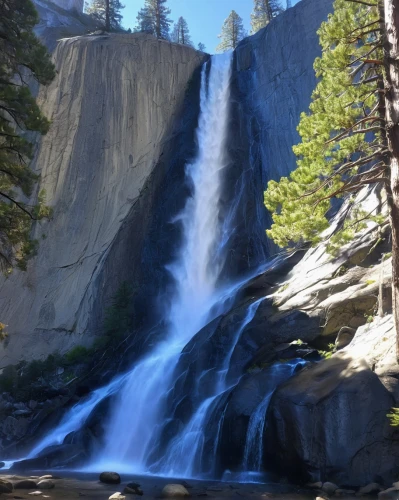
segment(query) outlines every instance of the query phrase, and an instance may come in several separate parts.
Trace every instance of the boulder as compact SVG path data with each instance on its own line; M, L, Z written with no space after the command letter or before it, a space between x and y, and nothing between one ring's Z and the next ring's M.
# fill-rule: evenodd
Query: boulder
M329 482L325 482L324 484L323 482L322 490L329 495L333 495L338 488L339 488L336 484Z
M380 492L378 495L378 499L381 500L399 500L399 490L395 489L397 488L391 487L393 488L390 488Z
M20 480L14 483L14 489L35 489L37 486L37 482L32 479L22 479L24 480Z
M162 496L164 498L189 497L190 495L188 491L183 485L179 484L168 484L163 488L161 497Z
M355 329L350 327L344 326L339 331L335 341L335 345L337 349L339 349L347 346L352 340L354 336L356 331Z
M360 496L367 495L374 493L378 493L379 492L383 489L380 484L376 483L371 483L359 489L357 493L356 492L356 496Z
M38 482L37 485L40 489L53 489L55 486L54 482L49 479L43 479Z
M29 492L28 494L32 496L41 496L42 494L42 492L38 490L37 491Z
M0 494L3 493L11 493L13 490L13 484L10 482L6 480L2 479L0 479Z
M120 476L118 473L114 472L102 472L99 477L100 482L107 484L120 484L121 480Z
M143 491L140 487L140 484L135 482L129 482L126 486L123 491L123 493L130 494L134 494L142 496L143 495Z
M119 492L117 492L113 494L109 497L109 500L124 500L127 498Z
M359 487L370 482L378 475L385 482L392 482L394 472L399 466L399 444L386 416L394 404L393 397L364 360L354 360L342 351L328 359L301 371L276 390L270 405L264 446L266 459L275 464L278 472L289 476L290 480L313 481L328 479L338 484L348 484Z

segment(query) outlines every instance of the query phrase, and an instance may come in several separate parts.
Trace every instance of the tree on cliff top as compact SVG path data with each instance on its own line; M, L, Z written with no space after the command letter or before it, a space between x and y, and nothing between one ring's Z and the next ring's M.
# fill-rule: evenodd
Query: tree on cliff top
M122 16L121 11L125 6L118 0L92 0L91 4L87 7L87 13L96 20L103 25L105 30L108 31L118 30L121 29Z
M134 31L140 31L153 34L160 39L169 39L169 28L172 22L168 17L170 14L170 9L166 7L166 0L145 0L145 5L139 12L137 19L137 25Z
M308 241L316 244L320 239L320 233L328 227L327 213L332 198L346 196L354 207L329 240L331 248L352 239L357 231L364 227L366 220L374 217L377 222L384 223L383 216L365 212L355 205L355 196L363 187L378 184L385 188L392 232L393 305L396 331L399 332L399 95L399 71L398 66L399 42L399 0L385 0L385 13L383 0L335 0L334 12L319 30L322 54L315 62L315 69L319 82L313 94L309 114L302 114L298 130L303 141L293 148L298 158L296 170L278 182L270 181L265 196L265 205L273 213L273 225L267 233L280 246L286 246L292 243Z
M233 49L234 50L238 44L246 35L242 19L233 9L223 24L221 34L217 36L221 39L219 44L216 49L218 52L222 52Z
M171 41L177 43L185 45L193 46L190 36L187 21L183 17L179 17L177 23L175 23L173 31L171 37Z
M272 19L278 15L284 10L280 4L279 0L254 0L254 5L253 10L251 14L251 34L255 33L268 24Z
M24 268L26 259L33 250L35 245L29 238L32 221L48 215L48 211L42 204L41 195L35 207L20 201L21 195L30 196L37 177L28 166L28 160L33 156L33 146L23 134L27 131L34 131L44 135L49 127L49 122L41 113L27 83L27 78L34 77L40 84L47 84L55 77L55 70L47 51L34 34L33 28L40 20L31 0L3 0L0 4L0 267L6 271L15 265Z

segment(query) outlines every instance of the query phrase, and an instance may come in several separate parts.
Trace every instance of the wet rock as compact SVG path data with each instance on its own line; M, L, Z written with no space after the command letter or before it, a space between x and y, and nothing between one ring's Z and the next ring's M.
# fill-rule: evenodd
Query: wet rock
M13 484L10 482L6 480L2 479L0 479L0 493L9 493L13 491Z
M30 400L28 404L28 406L31 410L35 410L37 408L38 404L38 402L34 400Z
M383 489L380 484L376 483L371 483L359 489L357 493L356 492L356 496L360 496L367 495L373 493L377 493L381 491Z
M29 495L34 496L38 496L42 495L42 492L40 491L36 491L28 493Z
M53 479L53 475L44 475L42 476L41 476L37 479L42 480L49 479Z
M127 498L119 492L117 492L113 494L109 497L109 500L124 500Z
M163 488L161 496L164 498L186 497L189 497L190 495L188 491L183 485L179 484L168 484Z
M380 492L378 495L378 499L381 500L399 500L399 492L396 488L392 487L393 488L390 488Z
M306 484L306 487L314 489L321 489L323 485L323 484L320 480L319 482L309 483Z
M324 482L322 486L322 490L329 495L332 495L339 487L335 484L331 482Z
M24 418L20 418L18 419L13 416L8 416L4 421L2 427L2 431L7 437L12 438L12 437L21 438L26 434L28 426L28 420Z
M37 487L37 483L34 480L30 479L24 479L14 483L14 489L33 489Z
M49 479L41 479L37 484L38 487L42 489L53 489L55 486L54 482Z
M109 472L105 471L107 472L102 472L99 477L100 482L107 484L120 484L121 480L120 476L118 473L114 472Z
M5 466L5 462L0 462L0 468L3 468Z
M134 488L134 489L127 486L126 486L123 491L124 494L132 494L141 496L144 494L142 489L140 488Z

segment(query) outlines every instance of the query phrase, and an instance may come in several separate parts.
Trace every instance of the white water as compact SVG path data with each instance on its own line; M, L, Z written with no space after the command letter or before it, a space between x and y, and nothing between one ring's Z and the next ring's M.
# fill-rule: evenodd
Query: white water
M212 416L212 412L214 405L223 394L234 386L238 381L238 379L233 381L229 384L227 375L230 367L230 362L235 348L245 328L253 319L259 306L263 298L250 305L234 337L231 341L230 348L224 357L222 367L216 374L214 385L213 394L203 401L183 430L178 434L170 444L166 453L160 462L160 471L163 476L168 476L193 477L198 476L201 470L199 466L201 459L208 419ZM214 445L214 452L218 445L220 430L219 424Z
M108 423L106 435L107 440L99 458L94 465L122 470L128 466L131 471L145 473L148 469L147 457L150 450L150 442L155 439L163 423L166 396L173 385L173 375L182 348L210 319L212 310L219 301L216 285L223 262L220 258L216 259L220 237L219 210L223 170L226 164L225 143L226 139L229 97L229 85L231 70L231 53L212 58L208 84L205 65L202 71L199 124L197 130L198 152L196 160L186 167L186 177L192 188L192 196L188 198L185 207L175 221L182 224L183 241L178 258L168 268L175 280L175 294L166 317L168 328L167 338L161 343L131 371L118 394L113 413Z
M250 474L254 472L260 472L263 460L263 436L265 425L267 411L269 404L274 392L279 385L292 376L298 366L302 366L306 363L302 360L294 360L284 363L279 363L272 366L269 371L270 375L268 380L269 390L261 402L251 415L249 422L244 453L243 467L244 473L249 475L247 480L251 480Z

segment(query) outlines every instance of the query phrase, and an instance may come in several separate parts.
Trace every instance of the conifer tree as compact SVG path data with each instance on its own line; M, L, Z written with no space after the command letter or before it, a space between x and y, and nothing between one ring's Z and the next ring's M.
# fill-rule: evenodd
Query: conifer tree
M292 7L292 3L291 0L287 0L286 5L286 9L288 9Z
M219 52L223 52L231 49L235 49L240 41L247 35L244 29L243 22L242 18L233 10L232 10L228 17L224 22L221 34L217 36L221 39L219 44L216 49Z
M140 10L136 18L137 19L137 23L135 28L134 31L138 32L142 32L150 34L155 34L154 26L152 20L151 16L147 8L145 7L141 9Z
M199 42L198 45L198 50L202 52L205 52L206 48L205 44L204 44L201 42Z
M297 169L287 178L283 178L278 182L270 181L265 196L265 205L273 213L273 225L267 233L280 247L306 241L317 243L320 239L320 233L328 227L327 213L332 198L346 196L353 205L356 195L363 187L378 184L385 188L392 232L393 305L396 330L399 334L399 109L399 74L397 59L399 51L399 20L397 16L398 0L385 0L385 12L383 0L335 0L333 12L319 30L322 56L316 60L314 65L319 82L313 94L309 113L302 114L298 130L303 141L293 148L297 158ZM383 216L365 213L355 206L330 239L330 248L351 240L357 231L364 227L366 219L373 219L383 224Z
M179 17L177 23L175 23L171 38L172 41L180 44L192 46L193 45L190 36L187 22L183 17Z
M280 0L254 0L254 6L253 10L251 14L251 34L255 33L268 24L275 17L280 14L283 10L279 1Z
M142 31L153 34L160 39L169 39L169 29L172 22L168 17L170 14L170 9L166 7L166 0L145 0L145 5L139 12L137 19L138 23L136 27L136 31Z
M55 70L47 51L35 35L33 29L40 19L31 0L1 0L0 5L0 266L3 271L17 265L23 269L26 264L26 259L36 246L30 238L30 229L33 221L49 214L48 210L42 204L42 195L36 206L30 206L20 200L20 194L29 196L38 177L29 169L28 160L33 156L33 146L23 133L27 131L35 131L45 135L49 127L49 121L42 115L26 82L27 73L32 76L40 83L46 85L55 77Z
M121 29L121 25L122 17L121 11L125 6L118 0L93 0L87 9L87 13L103 25L105 30L109 31Z

